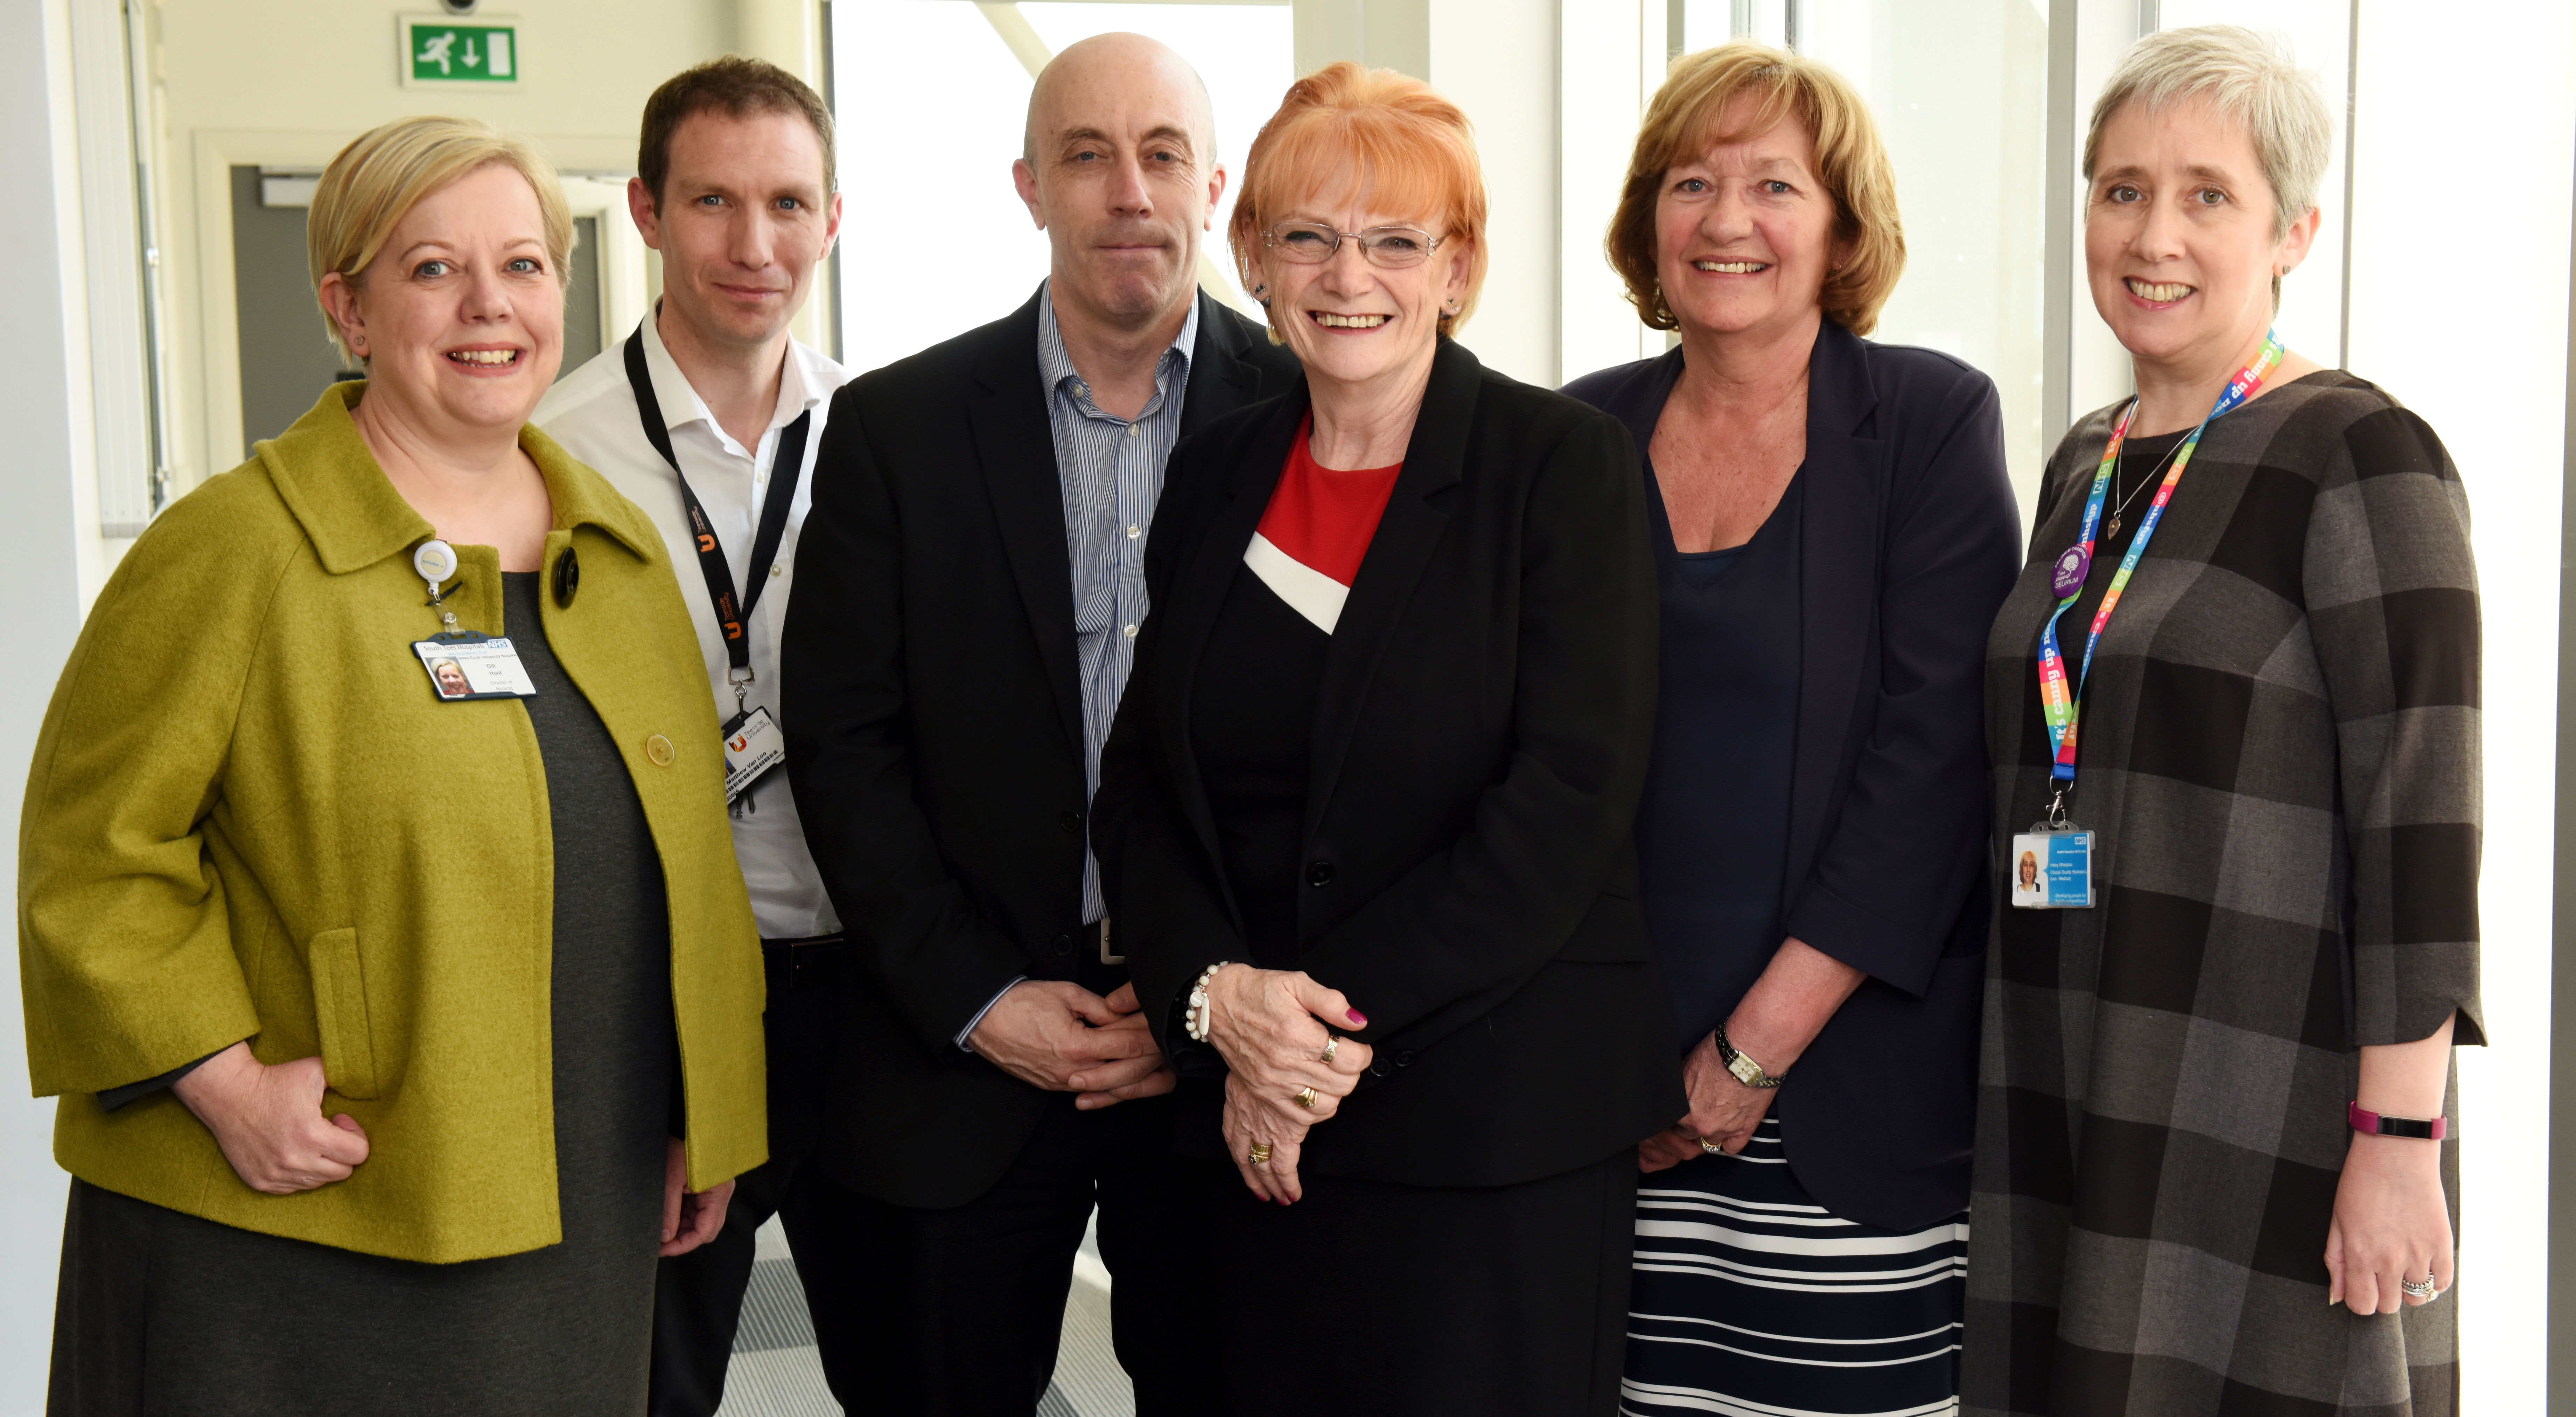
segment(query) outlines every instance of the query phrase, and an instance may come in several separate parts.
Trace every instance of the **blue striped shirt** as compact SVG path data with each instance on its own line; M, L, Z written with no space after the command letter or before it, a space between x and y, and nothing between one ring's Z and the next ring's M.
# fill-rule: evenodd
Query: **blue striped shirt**
M1142 557L1169 455L1177 438L1199 318L1195 297L1177 336L1155 365L1155 392L1133 421L1103 413L1065 348L1050 295L1040 300L1039 355L1062 495L1075 617L1078 680L1083 719L1086 803L1098 787L1100 755L1132 667L1136 636L1148 610ZM1083 923L1099 921L1106 911L1096 862L1086 846L1083 885Z

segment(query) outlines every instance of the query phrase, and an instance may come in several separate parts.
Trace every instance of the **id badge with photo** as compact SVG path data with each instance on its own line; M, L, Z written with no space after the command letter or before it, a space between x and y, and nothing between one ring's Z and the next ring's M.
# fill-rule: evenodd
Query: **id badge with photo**
M765 705L737 714L723 726L727 803L736 803L749 789L785 762L783 734Z
M2054 830L2044 821L2013 837L2009 861L2011 904L2022 909L2084 909L2095 905L2091 867L2096 837L2092 831L2072 826Z
M528 698L538 694L510 640L473 633L440 636L412 643L439 700L453 702L499 698Z

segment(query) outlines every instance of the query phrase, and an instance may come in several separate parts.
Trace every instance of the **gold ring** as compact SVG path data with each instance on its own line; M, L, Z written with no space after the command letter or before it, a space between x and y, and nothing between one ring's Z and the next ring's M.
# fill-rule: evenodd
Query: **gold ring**
M1257 1166L1269 1164L1272 1151L1272 1144L1268 1142L1254 1142L1250 1148L1249 1157L1250 1163Z
M1311 1086L1307 1086L1294 1095L1294 1100L1301 1108L1312 1109L1316 1104L1319 1098L1317 1090Z
M1321 1061L1329 1066L1334 1062L1341 1040L1340 1036L1331 1036L1328 1040L1321 1055Z

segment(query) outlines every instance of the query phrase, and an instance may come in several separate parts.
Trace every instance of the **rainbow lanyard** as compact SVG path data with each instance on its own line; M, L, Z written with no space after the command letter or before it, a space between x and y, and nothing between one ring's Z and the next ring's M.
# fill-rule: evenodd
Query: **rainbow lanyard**
M2062 802L2075 777L2080 696L2102 634L2155 532L2161 516L2209 423L2250 399L2285 350L2276 332L2268 332L2260 354L2232 378L2207 415L2181 444L2093 618L2078 676L2071 690L2056 632L2057 620L2079 599L2089 574L2098 529L2125 436L2138 405L2135 397L2116 425L2101 460L2086 507L2079 542L2060 555L2052 574L2052 588L2062 598L2044 626L2038 656L2038 673L2044 716L2054 751L2052 777L2059 786L2053 816L2062 816Z

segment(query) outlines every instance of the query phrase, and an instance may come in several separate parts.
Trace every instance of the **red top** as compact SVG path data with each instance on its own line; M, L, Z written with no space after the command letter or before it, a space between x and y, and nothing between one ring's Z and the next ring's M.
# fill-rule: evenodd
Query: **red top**
M1280 477L1257 532L1290 558L1346 587L1352 585L1403 466L1350 470L1327 469L1315 461L1310 446L1312 413L1302 421Z

